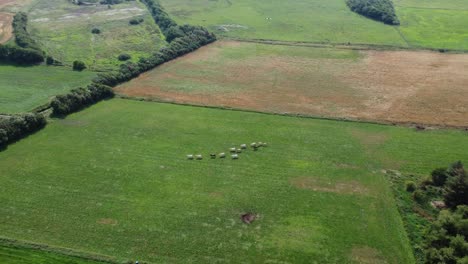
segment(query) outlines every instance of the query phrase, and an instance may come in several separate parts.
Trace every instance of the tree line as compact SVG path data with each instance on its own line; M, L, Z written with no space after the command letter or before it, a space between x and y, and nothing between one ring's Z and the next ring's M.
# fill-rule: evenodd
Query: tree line
M37 113L27 113L29 114L20 115L6 116L0 117L0 148L4 147L9 143L22 138L32 133L41 129L46 125L46 121L45 117L41 114Z
M407 183L407 190L413 192L413 197L416 202L420 204L423 208L427 208L430 200L434 206L434 201L442 199L442 201L438 201L439 206L447 208L440 211L436 219L430 223L429 227L424 236L423 248L425 257L425 263L434 264L442 263L447 264L468 263L468 174L460 160L447 168L438 168L433 171L430 178L423 180L420 184L416 185L412 182ZM429 213L431 208L426 209Z
M393 4L391 0L346 0L347 5L352 11L372 19L380 21L386 24L393 25L399 25L400 23L395 11Z
M0 61L4 62L20 64L35 64L42 63L45 58L45 54L40 48L38 44L34 41L27 30L28 20L27 14L23 12L18 12L14 17L12 25L15 38L15 45L10 44L4 45L0 45Z

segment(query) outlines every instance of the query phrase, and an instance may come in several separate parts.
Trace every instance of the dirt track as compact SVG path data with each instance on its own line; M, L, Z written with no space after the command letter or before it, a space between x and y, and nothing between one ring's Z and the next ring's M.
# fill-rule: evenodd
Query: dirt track
M223 58L216 62L224 47L250 44L231 42L218 42L148 73L133 81L117 88L117 92L129 96L153 98L158 100L205 105L221 106L272 112L283 112L329 117L401 123L411 123L444 126L468 127L468 54L446 54L424 51L361 51L362 58L357 60L335 59L309 59L285 56L253 57L240 60ZM217 87L216 89L196 89L187 91L173 84L183 82L182 86ZM216 63L203 63L212 60Z
M0 44L6 43L7 41L11 39L13 32L12 24L13 18L13 14L8 13L4 13L0 12Z

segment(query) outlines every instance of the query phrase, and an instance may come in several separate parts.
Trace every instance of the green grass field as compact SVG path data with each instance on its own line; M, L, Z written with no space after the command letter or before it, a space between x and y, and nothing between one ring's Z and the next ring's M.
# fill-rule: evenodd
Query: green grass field
M33 249L4 246L0 244L0 263L17 264L32 264L30 263L39 264L98 264L104 262L99 262L80 258L68 256L51 252Z
M436 1L422 0L395 0L398 15L402 23L401 27L392 27L363 17L353 13L347 7L344 0L321 1L317 0L307 1L303 0L283 1L222 0L218 1L202 0L195 1L187 0L161 0L163 4L172 16L181 23L189 23L207 26L222 36L246 39L268 39L286 41L324 42L339 43L356 43L400 46L404 47L437 48L468 50L468 39L466 31L468 2L461 0Z
M146 57L159 49L164 44L159 29L143 4L135 1L114 5L109 9L106 5L92 6L78 6L63 0L36 0L29 8L31 33L40 43L44 50L63 63L70 64L75 60L83 60L90 68L101 70L114 68L122 63L117 58L119 54L126 53L131 55L133 61L137 61L141 57ZM128 21L133 18L144 18L144 22L139 25L131 26ZM92 34L91 30L95 27L101 29L102 34Z
M20 67L5 65L0 65L0 113L16 113L29 111L42 104L47 103L50 98L55 95L65 93L71 89L87 85L95 75L95 73L86 71L80 72L75 72L66 67L44 66Z
M358 123L307 119L115 99L100 103L62 120L55 120L43 130L9 147L0 154L0 232L2 236L83 251L115 256L119 258L178 263L197 262L278 262L357 263L412 263L414 259L387 180L381 169L395 169L404 173L427 174L434 168L459 159L468 160L466 133L447 130L419 132L407 128ZM205 158L209 153L225 151L231 146L253 141L269 142L269 147L257 151L247 150L237 161ZM244 212L254 212L260 216L252 225L242 224L239 217ZM206 155L203 161L188 161L185 157L189 153Z
M207 26L216 33L224 36L248 39L268 39L290 41L298 41L344 43L366 43L405 46L405 42L393 27L369 20L350 11L343 0L332 0L324 2L320 0L312 0L276 1L266 0L255 1L249 0L227 1L221 1L200 0L196 1L184 0L161 0L163 5L175 19L181 23L197 24ZM224 32L218 28L223 25L232 25L224 27L230 31Z

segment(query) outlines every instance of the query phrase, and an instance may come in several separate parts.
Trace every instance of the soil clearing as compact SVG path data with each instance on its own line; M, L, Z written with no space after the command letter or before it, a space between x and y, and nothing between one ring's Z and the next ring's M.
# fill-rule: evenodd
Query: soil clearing
M13 32L12 24L13 20L13 14L9 13L4 13L0 12L0 44L4 44L5 43L12 38Z
M263 55L249 56L225 55L228 50L241 49L245 52L264 44L241 43L230 41L221 41L205 47L196 52L168 63L130 82L116 88L117 92L126 96L150 98L154 100L190 104L226 107L278 113L300 114L314 116L393 123L420 124L436 126L468 127L468 54L447 54L425 51L359 51L359 59L309 57L278 55ZM291 47L292 52L298 47Z

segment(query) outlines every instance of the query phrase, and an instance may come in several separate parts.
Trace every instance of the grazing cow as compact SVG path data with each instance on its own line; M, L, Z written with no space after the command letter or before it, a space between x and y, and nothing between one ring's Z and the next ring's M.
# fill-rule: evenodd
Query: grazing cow
M234 154L230 156L233 158L231 159L238 159L239 157L239 155L238 154Z
M226 154L224 153L220 153L219 156L221 158L225 158L226 156Z
M216 158L216 154L212 153L213 154L210 154L211 159L215 159Z
M236 149L236 153L242 153L242 149Z
M252 147L256 147L257 145L258 144L254 142L249 145Z
M236 152L236 148L232 147L234 148L231 148L229 149L231 153L232 153Z
M202 160L203 158L204 157L200 154L198 155L196 155L196 159L198 160Z
M241 149L247 149L247 145L246 144L242 144L240 145Z
M194 155L190 154L192 155L187 155L187 159L192 160L194 159Z

